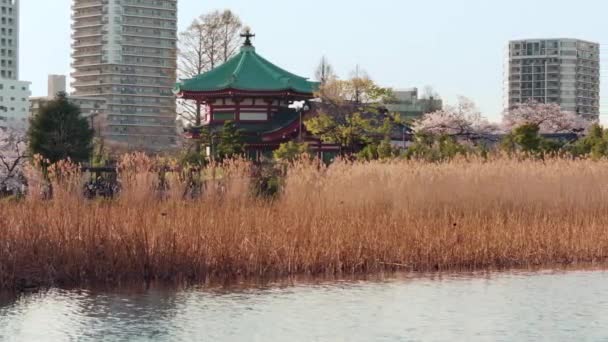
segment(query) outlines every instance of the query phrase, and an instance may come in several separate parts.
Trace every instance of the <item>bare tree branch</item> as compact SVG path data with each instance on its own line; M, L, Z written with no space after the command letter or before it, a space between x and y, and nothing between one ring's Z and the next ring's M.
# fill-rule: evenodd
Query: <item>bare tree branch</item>
M325 56L323 56L319 64L315 73L316 80L320 82L321 84L325 84L330 80L334 78L335 78L335 76L332 65L330 64Z
M195 77L214 68L227 61L237 53L240 40L240 31L244 27L239 17L229 10L225 10L204 14L195 19L185 31L180 33L179 46L178 70L180 79L186 79ZM202 121L200 108L195 101L178 100L177 107L177 119L182 121L183 125L200 125Z

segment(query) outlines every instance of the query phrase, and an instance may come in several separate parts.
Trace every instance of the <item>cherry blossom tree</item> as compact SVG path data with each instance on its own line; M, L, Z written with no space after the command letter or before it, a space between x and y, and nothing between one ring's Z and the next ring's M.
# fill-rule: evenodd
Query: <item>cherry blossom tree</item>
M503 116L503 124L504 128L510 131L525 124L531 124L536 125L540 128L540 133L582 133L593 123L574 113L562 109L559 104L551 103L542 103L534 101L520 104L506 111Z
M19 190L22 186L23 172L23 168L27 160L27 152L26 135L24 131L11 129L1 130L0 128L0 193L4 191L14 192Z
M453 135L465 137L491 134L500 132L498 125L489 122L480 112L474 102L467 98L461 96L455 106L445 106L444 109L425 114L422 118L414 122L413 126L414 132L436 135Z

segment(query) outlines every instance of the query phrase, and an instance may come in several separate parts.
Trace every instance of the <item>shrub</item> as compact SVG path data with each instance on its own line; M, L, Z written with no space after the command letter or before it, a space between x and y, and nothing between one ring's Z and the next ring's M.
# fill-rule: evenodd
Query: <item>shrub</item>
M516 128L504 137L501 143L501 148L508 153L522 153L526 156L543 157L548 154L557 154L564 148L564 144L557 140L544 138L539 134L540 130L539 126L536 124L524 124Z
M281 144L278 149L273 152L273 157L277 160L283 162L293 162L298 159L304 156L311 156L311 152L307 143L301 143L290 141L289 142Z
M273 198L279 195L282 185L284 177L284 169L289 165L278 165L271 161L269 161L252 166L251 180L252 192L255 197L266 198Z
M450 160L458 156L465 156L468 154L473 152L473 150L464 145L459 143L454 137L445 135L438 136L422 133L418 133L415 137L414 144L407 149L404 156L409 159L417 159L434 162Z
M569 147L569 152L573 155L579 157L588 155L595 159L599 159L608 156L608 130L604 130L598 123L590 127L586 136L576 142Z

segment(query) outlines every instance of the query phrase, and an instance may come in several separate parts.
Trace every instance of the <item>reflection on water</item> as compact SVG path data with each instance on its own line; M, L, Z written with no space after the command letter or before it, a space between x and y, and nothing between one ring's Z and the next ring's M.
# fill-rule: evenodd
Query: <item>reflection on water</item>
M297 285L288 287L223 291L191 290L177 292L156 290L137 293L96 293L84 291L52 291L0 302L0 340L17 341L316 341L537 341L608 340L608 271L579 271L578 272L496 273L487 276L459 275L428 278L402 278L373 282L340 282L331 284Z

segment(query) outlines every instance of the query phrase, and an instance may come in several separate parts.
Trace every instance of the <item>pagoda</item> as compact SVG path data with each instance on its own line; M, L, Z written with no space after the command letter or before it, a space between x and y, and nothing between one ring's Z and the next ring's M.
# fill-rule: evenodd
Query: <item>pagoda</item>
M174 92L178 98L194 101L201 110L202 126L208 126L213 133L219 131L226 121L232 121L243 132L247 154L251 159L259 160L264 156L270 157L281 144L291 140L297 140L308 143L311 150L321 158L328 160L338 152L340 146L324 144L319 140L306 134L302 118L310 113L309 104L295 108L292 104L302 101L308 104L320 83L310 81L306 78L295 75L273 64L256 53L256 49L250 41L254 36L248 30L242 35L245 41L238 54L214 69L190 79L186 79L176 84ZM189 130L189 138L196 138L201 127L194 127Z

